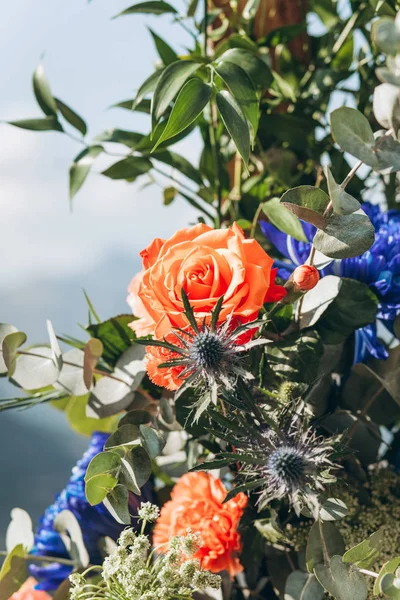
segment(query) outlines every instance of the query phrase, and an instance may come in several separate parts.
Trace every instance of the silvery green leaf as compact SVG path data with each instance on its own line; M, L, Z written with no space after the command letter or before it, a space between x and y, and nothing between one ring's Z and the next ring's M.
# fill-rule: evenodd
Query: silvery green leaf
M325 173L327 180L329 196L332 202L332 205L335 213L341 215L348 215L360 209L360 203L343 189L339 184L337 184L328 166L325 166Z
M15 370L12 377L12 381L16 383L21 387L28 390L32 390L46 387L55 383L59 375L59 371L53 360L53 352L48 346L37 346L29 349L29 355L25 354L19 356L16 362Z
M342 562L341 556L333 556L330 560L329 565L321 564L316 566L314 571L318 580L325 589L337 600L366 600L368 596L368 589L365 576L350 566Z
M284 600L322 600L325 596L324 589L313 574L307 573L297 569L290 574L286 581L284 595Z
M87 567L89 563L89 556L83 541L82 532L78 521L75 515L70 510L62 510L55 518L53 526L54 528L59 534L64 544L72 559L75 560L80 567Z
M119 523L131 525L131 519L129 511L129 493L126 487L120 484L118 484L107 496L103 501L104 504L111 514Z
M396 600L400 600L400 579L394 575L390 573L386 573L382 578L380 585L381 589L383 593L386 597L394 598Z
M371 167L376 167L379 162L374 152L375 141L372 129L366 117L359 111L353 108L343 106L333 111L330 115L330 119L332 135L335 141L342 150L351 154Z
M62 354L63 363L62 368L54 387L59 390L63 390L70 395L75 396L82 396L86 394L87 390L83 378L83 370L84 354L82 350L75 348Z
M383 565L375 582L374 587L374 594L377 596L382 593L381 583L384 576L389 573L394 574L395 572L397 577L398 576L397 572L400 564L400 557L394 557Z
M390 135L383 131L380 131L375 134L377 140L377 148L376 152L379 162L379 164L376 170L385 175L399 171L400 171L400 143Z
M348 510L346 505L343 501L338 498L328 498L323 504L320 510L320 518L324 521L334 521L339 520L343 518L348 514Z
M400 32L394 18L389 17L383 17L372 23L371 30L371 36L373 41L379 49L386 54L395 55L400 49Z
M58 369L61 370L62 366L62 354L61 349L59 344L52 324L50 320L47 320L47 328L50 341L50 345L52 350L53 356L53 360Z
M385 530L381 527L364 541L347 551L343 557L343 561L357 565L357 567L366 569L375 563L384 547Z
M397 87L389 83L383 83L375 88L373 99L373 109L375 117L379 124L386 130L393 129L397 134L400 124L400 89Z
M334 259L350 258L361 255L371 247L375 240L375 230L368 216L361 209L349 215L343 215L333 214L328 217L326 225L323 230L319 230L316 234L313 241L315 248L327 256Z
M5 375L8 371L7 365L5 363L3 358L2 343L4 339L8 334L17 332L19 330L11 324L4 323L0 323L0 376Z
M341 281L341 278L333 275L328 275L322 278L313 289L307 292L303 298L302 309L300 319L300 327L302 328L314 326L322 315L339 293Z
M28 513L24 510L20 508L13 508L11 512L11 521L7 529L6 536L6 548L7 552L11 552L14 547L21 544L28 553L32 548L34 544L34 536L32 528L32 521Z

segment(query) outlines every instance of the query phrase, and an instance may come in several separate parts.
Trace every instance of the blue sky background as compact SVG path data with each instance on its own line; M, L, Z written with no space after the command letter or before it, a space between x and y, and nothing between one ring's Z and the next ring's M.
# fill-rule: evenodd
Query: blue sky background
M167 236L194 219L194 211L179 199L167 208L162 206L161 188L154 187L139 191L138 185L112 181L98 174L108 162L100 159L93 174L76 197L71 215L68 200L68 168L81 147L62 134L49 132L33 133L0 123L0 200L1 216L0 249L0 321L12 323L28 334L28 341L39 342L47 339L45 320L50 317L58 333L80 334L75 322L85 323L87 312L81 289L87 289L102 319L129 310L125 302L127 284L140 266L138 252L156 236ZM111 104L132 97L136 89L151 72L156 55L146 24L162 35L173 39L175 48L180 52L188 37L176 24L171 28L169 18L130 16L110 21L112 16L134 2L105 0L40 0L15 0L2 6L0 45L2 92L0 96L0 120L8 120L41 116L31 88L32 73L42 59L53 93L72 107L87 120L90 137L111 126L147 132L149 124L145 115L132 115L122 110L106 110ZM20 412L0 413L0 539L8 522L11 508L18 505L30 511L35 520L63 486L75 462L88 442L70 430L62 414L48 406ZM178 151L195 160L198 150L194 138L179 144ZM0 384L0 396L5 397L18 391L3 380Z

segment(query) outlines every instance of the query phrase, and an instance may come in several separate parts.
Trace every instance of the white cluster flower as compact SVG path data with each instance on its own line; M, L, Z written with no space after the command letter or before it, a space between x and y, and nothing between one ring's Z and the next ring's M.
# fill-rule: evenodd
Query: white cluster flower
M185 585L190 585L192 584L195 573L200 570L200 562L195 559L191 559L193 560L188 560L183 563L180 568L180 574L183 581Z
M127 547L132 546L136 538L136 534L134 530L132 528L128 528L123 531L120 535L119 540L119 545L124 548L129 548Z
M198 551L202 544L201 536L200 533L193 533L191 529L188 528L185 536L180 537L180 546L182 551L186 556L190 557L194 555Z
M160 510L158 506L153 504L150 502L141 503L140 509L138 511L139 519L150 523L155 522L158 518L160 514Z
M193 578L192 585L195 589L203 590L208 587L218 590L221 586L221 578L220 576L209 571L200 570L196 572Z

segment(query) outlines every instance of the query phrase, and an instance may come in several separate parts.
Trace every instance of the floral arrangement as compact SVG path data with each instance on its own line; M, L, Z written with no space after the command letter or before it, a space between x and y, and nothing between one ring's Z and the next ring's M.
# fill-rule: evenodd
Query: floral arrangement
M397 2L350 2L350 14L344 17L335 2L296 3L292 21L271 28L265 17L270 0L206 4L189 3L184 14L163 0L150 0L128 7L119 16L140 14L167 15L190 33L195 47L181 56L151 30L161 63L140 87L135 98L118 104L119 108L152 116L150 134L114 129L87 141L86 121L53 95L41 65L34 73L34 92L44 117L11 122L15 126L37 131L57 131L79 139L84 147L70 168L70 198L79 191L99 155L114 156L113 143L125 147L125 153L102 173L108 178L157 183L159 175L170 180L162 195L167 206L178 194L202 214L195 223L165 239L156 238L141 252L142 268L129 283L127 302L132 312L101 320L88 296L88 341L57 335L48 321L48 344L26 346L27 336L12 324L0 323L0 373L23 392L0 402L2 411L49 402L63 411L74 430L90 436L89 448L33 533L29 515L21 508L14 509L6 538L7 552L0 574L0 600L145 600L206 599L363 600L374 597L400 598L399 356L400 320L400 213L396 207L397 174L400 169L399 114L400 25ZM203 146L198 168L169 148L198 128ZM306 10L320 18L326 31L318 38L304 27ZM329 112L328 105L337 89L345 90L346 105ZM356 88L338 88L358 76ZM367 45L356 50L359 33Z

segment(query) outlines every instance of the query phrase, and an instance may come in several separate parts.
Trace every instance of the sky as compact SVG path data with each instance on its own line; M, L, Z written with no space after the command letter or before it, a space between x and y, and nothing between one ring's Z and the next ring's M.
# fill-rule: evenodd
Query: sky
M156 55L146 23L161 35L172 38L176 49L181 51L189 37L177 26L170 26L170 18L132 16L111 20L112 16L129 6L134 1L86 0L40 0L14 0L3 5L0 27L0 61L2 77L2 92L0 96L0 321L11 323L28 334L28 342L46 341L46 319L50 318L58 333L79 334L76 322L85 323L87 311L82 291L85 287L102 319L127 311L126 288L140 265L138 253L155 237L165 237L194 220L195 212L179 198L170 207L163 207L161 189L156 186L140 191L138 185L112 181L99 174L109 162L100 160L93 174L75 198L71 214L68 197L68 168L80 149L79 145L58 132L33 133L7 125L4 121L42 116L32 93L31 78L36 66L42 61L53 93L77 111L88 123L90 137L113 126L148 133L148 116L107 108L114 103L133 97L136 89L152 71ZM82 454L87 442L69 429L62 414L48 406L25 411L0 413L0 540L9 519L9 512L14 505L30 511L35 520L63 486L76 459ZM195 160L198 152L196 138L177 144L176 150ZM6 397L19 391L0 381L0 397Z

